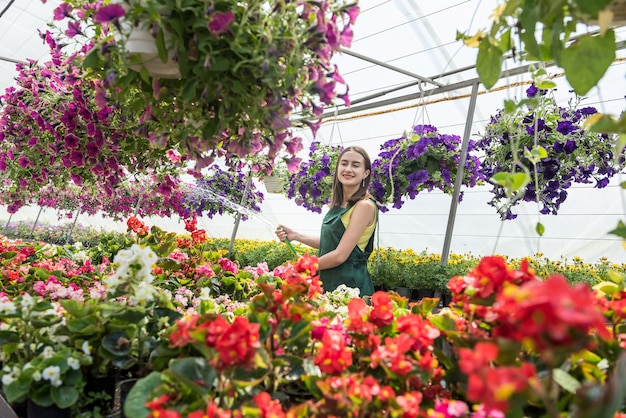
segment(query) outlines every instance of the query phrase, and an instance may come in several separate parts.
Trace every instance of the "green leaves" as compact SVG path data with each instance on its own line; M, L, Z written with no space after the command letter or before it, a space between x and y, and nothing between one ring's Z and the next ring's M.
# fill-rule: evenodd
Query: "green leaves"
M513 173L505 172L501 172L495 174L492 178L493 182L505 188L507 196L511 197L517 192L523 189L531 180L530 176L528 172L517 172Z
M613 30L608 30L604 35L588 36L582 36L575 41L572 45L563 50L559 64L565 71L567 79L578 95L585 95L598 83L614 60L616 56L615 49L615 34Z
M484 38L480 43L477 58L476 67L481 83L489 90L499 80L503 61L503 54L502 50L490 42L489 38Z

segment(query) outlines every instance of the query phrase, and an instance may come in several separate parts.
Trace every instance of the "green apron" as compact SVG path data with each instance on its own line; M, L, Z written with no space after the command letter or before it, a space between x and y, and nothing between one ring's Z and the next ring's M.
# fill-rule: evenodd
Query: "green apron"
M349 287L360 289L360 296L371 296L374 291L372 280L367 268L367 261L373 249L374 243L374 234L373 232L364 252L356 245L347 260L342 264L338 266L320 271L320 277L325 291L334 291L339 285L343 284ZM325 217L321 228L319 257L336 249L345 231L345 228L340 217L351 207L344 208L338 207L336 208L331 208Z

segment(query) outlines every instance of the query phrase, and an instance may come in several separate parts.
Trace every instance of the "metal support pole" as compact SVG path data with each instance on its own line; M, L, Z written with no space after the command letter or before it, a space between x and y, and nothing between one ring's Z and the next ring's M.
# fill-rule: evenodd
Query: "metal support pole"
M13 213L9 214L9 217L5 226L4 230L5 234L7 233L9 225L13 215Z
M228 248L228 255L229 260L231 258L232 250L238 229L242 214L238 211L235 217L235 222L231 237ZM240 204L241 207L246 207L247 196L251 186L252 178L251 172L249 172L246 184L244 190L242 198Z
M448 261L450 246L456 214L464 172L464 167L469 146L469 140L471 133L471 128L476 106L478 87L479 83L475 82L472 86L472 90L470 100L461 149L461 155L457 170L453 195L451 202L446 232L441 257L441 265L446 265ZM441 291L435 291L435 297L441 298Z
M80 208L78 208L75 215L74 221L70 229L66 238L66 243L68 243L69 245L73 232L73 231L77 222L78 217L80 214Z
M40 206L40 209L36 218L35 222L34 222L31 230L30 239L33 239L34 235L34 230L37 224L41 213L43 209L44 208Z

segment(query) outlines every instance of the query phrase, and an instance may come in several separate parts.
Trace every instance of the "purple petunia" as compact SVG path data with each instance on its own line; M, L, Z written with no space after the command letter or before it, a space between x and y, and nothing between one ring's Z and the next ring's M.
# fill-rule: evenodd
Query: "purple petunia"
M125 11L123 7L119 4L111 4L100 7L95 11L94 16L94 22L100 24L108 22L112 22L117 20L125 15Z
M211 33L215 36L220 35L228 31L230 26L235 20L235 14L231 11L226 12L217 12L213 14L213 18L211 20L208 24L208 28Z

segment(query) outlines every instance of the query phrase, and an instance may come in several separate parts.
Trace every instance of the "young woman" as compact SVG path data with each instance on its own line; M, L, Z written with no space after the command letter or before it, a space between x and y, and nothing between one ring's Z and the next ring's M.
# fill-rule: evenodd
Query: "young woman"
M275 233L282 242L286 238L319 249L319 261L320 277L325 291L332 291L342 284L354 288L360 288L360 296L371 296L374 290L371 277L367 269L367 261L373 249L374 235L378 212L377 207L367 190L371 180L371 161L366 151L359 146L352 146L344 149L340 155L335 169L330 207L324 219L320 235L316 236L300 233L281 224Z

